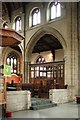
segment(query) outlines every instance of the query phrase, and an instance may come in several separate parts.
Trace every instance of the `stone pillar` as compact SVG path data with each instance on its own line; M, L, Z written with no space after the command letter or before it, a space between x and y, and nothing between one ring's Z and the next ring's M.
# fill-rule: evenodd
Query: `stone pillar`
M66 22L67 20L67 26L70 26L68 27L67 28L67 43L66 41L67 45L66 54L64 57L65 61L65 84L68 84L66 85L71 86L72 85L71 76L71 11L70 7L71 9L71 4L69 3L67 3L67 7L68 9L66 15L67 13L66 19L67 17Z
M71 13L71 76L72 82L73 96L77 95L78 93L78 45L77 30L77 3L73 3L75 2L71 3L72 4L71 8L72 6Z
M77 93L78 87L78 46L77 31L77 3L72 2L67 4L68 5L67 16L67 27L68 25L67 30L67 40L68 38L67 46L66 61L66 67L65 65L66 69L65 71L66 79L66 84L68 84L68 88L72 95L72 100L73 98Z
M80 2L78 2L78 94L80 97Z
M24 65L25 69L24 74L24 81L25 83L29 83L29 66L30 62L29 61L25 61Z

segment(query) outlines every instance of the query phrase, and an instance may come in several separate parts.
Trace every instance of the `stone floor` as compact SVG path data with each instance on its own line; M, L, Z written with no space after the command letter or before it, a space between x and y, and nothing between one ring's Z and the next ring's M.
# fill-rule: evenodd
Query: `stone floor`
M38 110L27 110L15 112L12 113L12 118L80 118L79 114L80 104L76 104L76 102L69 102L71 103L59 104L55 107L50 108L46 109Z

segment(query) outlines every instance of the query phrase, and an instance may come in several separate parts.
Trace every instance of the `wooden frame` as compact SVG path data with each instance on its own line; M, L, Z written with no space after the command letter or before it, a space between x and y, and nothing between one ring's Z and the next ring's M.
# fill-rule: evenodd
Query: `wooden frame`
M20 74L19 76L15 74L11 74L11 77L7 76L6 77L6 82L11 83L12 79L14 82L15 83L21 83L22 81L22 76Z
M52 62L48 63L36 64L32 64L28 65L30 66L30 78L29 76L30 80L30 83L34 83L35 84L40 83L40 81L45 82L49 81L53 81L54 86L52 87L57 88L58 88L62 89L64 86L64 61L60 61L58 62ZM46 82L45 84L47 84Z
M29 82L33 84L35 84L35 85L37 88L39 92L39 96L42 97L45 95L45 97L49 97L48 96L49 89L64 89L64 63L66 62L62 61L60 61L56 62L43 63L37 64L30 64L29 66L30 70L29 74L30 72L30 80Z

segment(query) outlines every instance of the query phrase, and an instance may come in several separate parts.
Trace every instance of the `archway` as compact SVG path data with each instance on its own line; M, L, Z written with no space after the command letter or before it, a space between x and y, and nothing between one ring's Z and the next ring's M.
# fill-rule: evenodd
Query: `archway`
M25 56L26 54L26 61L29 61L34 47L37 42L38 42L40 38L46 34L50 34L54 36L54 37L58 39L58 40L61 44L63 48L64 52L64 56L65 54L64 58L66 55L67 45L63 37L57 30L50 27L43 27L37 31L31 38L27 44L25 51L26 49L25 54L26 52Z
M29 83L29 73L28 68L29 70L29 64L31 61L31 57L34 47L36 44L40 39L40 38L46 34L52 35L53 36L59 41L63 48L64 54L64 60L66 57L67 52L66 54L67 50L67 45L64 38L63 37L56 29L49 27L43 27L40 29L35 33L34 34L30 39L28 43L27 44L25 51L25 64L26 62L25 67L25 77L23 78L27 78L26 79L25 83L26 82L28 81ZM65 66L66 68L66 64L65 62ZM66 79L66 76L65 77Z
M61 63L59 58L58 62L59 61L56 65L57 71L56 73L57 77L55 79L50 77L48 79L48 72L44 73L41 73L40 70L41 69L39 66L39 71L36 72L39 72L39 76L37 76L39 79L39 81L46 77L46 81L50 79L54 79L51 84L53 84L53 81L59 82L58 84L61 84L59 85L56 84L56 87L55 86L55 85L52 86L53 88L63 88L63 87L65 84L64 79L65 81L66 76L67 75L64 75L65 74L64 72L64 63L63 61L65 61L66 54L67 48L66 42L65 41L61 34L56 30L52 28L48 27L44 27L46 28L42 28L35 33L31 38L28 43L26 49L26 58L25 58L27 63L26 66L27 69L24 71L26 72L25 75L27 76L25 76L28 80L28 82L32 82L32 84L34 80L31 81L30 77L30 73L34 71L29 71L31 68L32 70L31 65L30 63L32 62L31 59L32 54L36 52L37 53L39 54L36 56L40 56L38 55L45 50L42 49L42 45L44 48L45 46L45 45L43 46L44 42L46 45L47 47L48 45L48 49L46 46L46 51L50 51L53 57L53 61L47 61L49 62L53 62L57 61L55 59L55 49L61 49L63 53L63 56L61 60L62 62ZM53 63L49 63L48 65L49 66L45 65L46 67L44 67L44 64L42 67L47 70L47 67L51 68L51 69L55 69L54 64L55 63L51 64ZM60 77L61 75L61 71L64 73L64 74L63 75L61 79L59 76L58 78L58 72L60 72ZM59 80L59 79L62 80L62 83L60 83ZM37 69L37 66L36 68L34 64L34 68ZM53 74L51 71L50 74ZM60 66L60 70L58 70L59 68ZM35 74L36 74L35 70L34 73ZM63 77L65 76L65 78L63 78ZM37 47L38 46L40 47ZM45 82L44 83L45 85Z
M6 64L6 60L9 53L14 53L17 57L17 67L18 65L17 72L18 70L17 74L22 74L23 70L22 72L22 66L23 68L22 64L23 60L22 59L22 53L19 47L17 46L15 50L15 47L11 48L12 47L7 47L2 50L2 55L3 57L2 58L3 64ZM21 63L21 64L20 65L20 63Z

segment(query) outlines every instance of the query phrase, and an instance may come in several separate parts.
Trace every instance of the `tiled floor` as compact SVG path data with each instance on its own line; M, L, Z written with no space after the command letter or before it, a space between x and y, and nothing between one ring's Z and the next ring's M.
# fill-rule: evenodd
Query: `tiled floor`
M80 105L76 104L76 102L69 102L71 103L59 104L58 106L46 109L38 110L27 110L15 112L12 113L12 118L79 118L79 106Z

